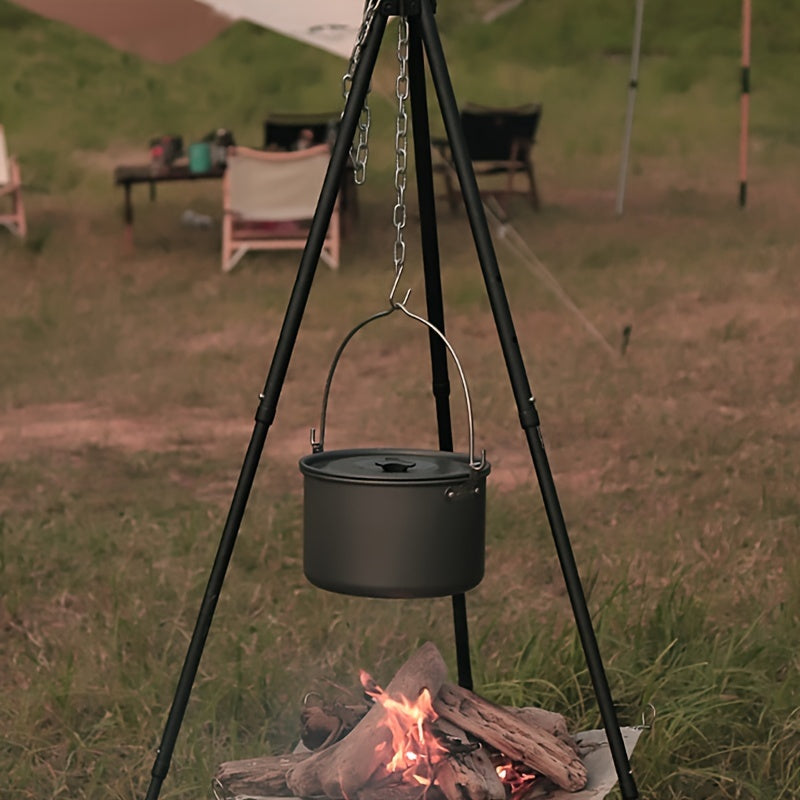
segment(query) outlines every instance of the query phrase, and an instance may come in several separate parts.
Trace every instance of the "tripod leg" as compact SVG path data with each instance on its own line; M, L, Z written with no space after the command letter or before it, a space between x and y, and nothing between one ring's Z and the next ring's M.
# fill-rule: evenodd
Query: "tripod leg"
M156 800L169 769L171 759L229 563L269 428L274 420L279 398L335 203L349 151L368 89L386 23L385 15L376 14L362 50L361 59L354 73L350 93L312 223L264 389L255 416L256 421L189 646L152 771L146 800Z
M430 1L422 0L420 18L423 41L447 133L494 318L521 421L537 476L565 582L606 732L622 795L625 800L637 800L639 794L633 778L582 586L541 436L539 419L525 370L474 173L468 153L457 107Z
M444 334L445 328L431 155L431 148L422 43L418 19L409 17L409 92L412 115L413 135L420 219L420 227L428 320ZM432 373L432 385L436 411L440 450L453 452L453 440L449 399L450 393L446 348L440 337L430 331L429 336ZM452 597L452 606L459 685L468 689L473 689L470 656L468 626L465 595L461 593Z

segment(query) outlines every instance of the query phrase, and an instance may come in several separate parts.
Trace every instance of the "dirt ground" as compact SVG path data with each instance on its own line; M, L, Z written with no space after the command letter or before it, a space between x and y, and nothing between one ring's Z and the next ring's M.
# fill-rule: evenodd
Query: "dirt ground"
M148 417L123 416L99 404L74 402L58 404L46 404L8 410L0 415L0 447L6 459L13 460L60 451L66 453L81 450L89 446L109 448L128 453L143 452L174 452L181 451L218 456L239 451L243 452L253 428L252 418L221 419L219 413L201 409L176 408ZM265 451L271 462L289 470L297 467L297 454L309 451L309 431L298 427L288 427L276 423L270 430ZM510 445L499 452L493 447L492 484L502 489L514 488L533 476L529 457L524 449ZM365 402L362 414L367 413L369 404Z
M752 295L746 292L711 306L698 297L676 297L650 318L648 331L636 330L629 360L637 367L647 368L636 351L638 335L674 339L677 344L707 340L734 321L745 330L755 352L748 347L737 367L743 375L730 374L731 384L705 390L698 384L682 398L653 396L648 392L629 397L628 404L638 415L682 414L686 420L697 417L739 427L748 422L765 431L780 417L782 427L797 431L800 419L796 410L780 402L773 393L747 412L730 394L741 380L765 386L791 381L794 343L788 333L794 325L794 310L784 297L765 302L754 283ZM167 406L150 415L126 414L109 404L82 401L31 405L0 411L0 447L6 459L15 460L55 451L72 452L91 446L112 448L125 452L186 452L226 458L242 451L252 431L253 417L230 418L221 410ZM624 431L618 431L612 442L601 430L596 437L579 436L571 442L559 441L557 480L584 495L596 491L625 445ZM501 490L513 489L535 478L519 425L492 422L491 415L483 420L479 438L490 441L491 484ZM271 460L287 469L296 467L297 457L309 451L309 423L315 424L314 399L298 409L298 399L292 395L270 429L265 450ZM359 403L359 393L350 394L345 408L336 407L336 424L347 437L374 414L374 398L366 391ZM182 345L191 356L224 350L231 344L215 335L189 338ZM565 310L539 316L542 329L560 327L582 337L580 323ZM338 368L340 385L360 385L368 375L346 357ZM652 388L686 380L688 373L664 374ZM598 362L610 356L599 345L595 347ZM544 418L545 434L560 419ZM230 338L237 339L242 333L233 325ZM756 355L761 348L770 353L769 360ZM293 392L291 381L284 394ZM486 335L492 335L488 319ZM702 370L691 377L694 383Z

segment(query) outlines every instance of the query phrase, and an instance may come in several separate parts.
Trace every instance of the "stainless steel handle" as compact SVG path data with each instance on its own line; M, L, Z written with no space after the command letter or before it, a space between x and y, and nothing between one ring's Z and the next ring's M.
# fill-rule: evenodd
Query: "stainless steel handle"
M474 426L471 398L465 374L455 350L442 332L430 322L408 310L405 306L408 294L403 302L392 301L391 307L375 314L356 325L345 337L337 349L330 366L324 389L319 431L319 438L317 438L317 429L311 428L311 446L314 453L322 452L324 448L327 408L331 386L336 367L347 345L357 332L372 322L387 316L398 310L411 319L424 325L436 334L443 341L457 368L464 393L468 423L469 445L469 464L474 469L481 469L485 463L485 451L482 452L480 460L475 459Z

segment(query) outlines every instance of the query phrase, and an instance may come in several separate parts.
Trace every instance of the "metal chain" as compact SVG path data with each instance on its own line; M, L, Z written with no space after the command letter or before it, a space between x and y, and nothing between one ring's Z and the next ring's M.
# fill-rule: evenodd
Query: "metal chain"
M358 141L356 147L350 146L350 157L354 170L354 180L357 185L363 185L366 180L366 171L368 156L368 145L371 116L367 95L365 97L358 127ZM362 49L376 12L380 0L370 0L365 7L364 15L357 39L352 52L347 71L342 78L342 93L346 104L350 94L354 74L360 60Z
M397 110L395 140L395 179L396 201L393 210L392 220L396 235L393 249L394 277L389 296L389 308L372 316L352 329L340 346L330 370L326 385L321 422L321 438L317 441L315 429L311 433L313 452L321 452L323 445L327 397L336 364L344 348L354 334L368 323L398 311L423 324L440 337L456 364L465 393L467 415L469 422L469 465L476 470L482 470L486 462L484 451L479 462L475 457L473 417L469 390L463 370L455 351L442 332L426 319L411 312L406 305L412 290L407 290L402 300L395 298L405 265L406 246L404 236L407 219L407 210L405 200L408 160L408 115L405 106L409 96L408 62L409 40L409 25L407 16L402 13L404 4L401 0L398 21L398 35L397 56L399 67L396 83ZM345 98L349 93L349 85L378 0L370 0L360 34L344 82ZM359 137L359 149L353 159L358 183L359 165L365 172L366 164L366 137L369 125L369 113L365 103L367 125L364 131L364 157L362 162L358 157L363 142Z
M405 199L405 191L407 180L408 138L408 116L406 110L406 101L409 95L408 60L409 27L407 16L400 16L398 20L398 39L397 56L399 63L399 70L396 83L397 111L395 145L396 154L395 175L396 203L393 210L393 222L396 232L393 255L395 278L389 300L394 303L394 293L400 278L405 262L405 250L404 231L407 219Z

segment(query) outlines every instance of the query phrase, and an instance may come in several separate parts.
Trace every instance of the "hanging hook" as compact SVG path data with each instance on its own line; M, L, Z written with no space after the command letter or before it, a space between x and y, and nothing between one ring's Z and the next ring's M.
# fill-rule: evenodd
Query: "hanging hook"
M394 309L400 308L407 303L412 290L408 289L403 300L399 303L395 300L395 296L403 271L402 263L397 270L391 288L389 295L389 303L391 308Z

